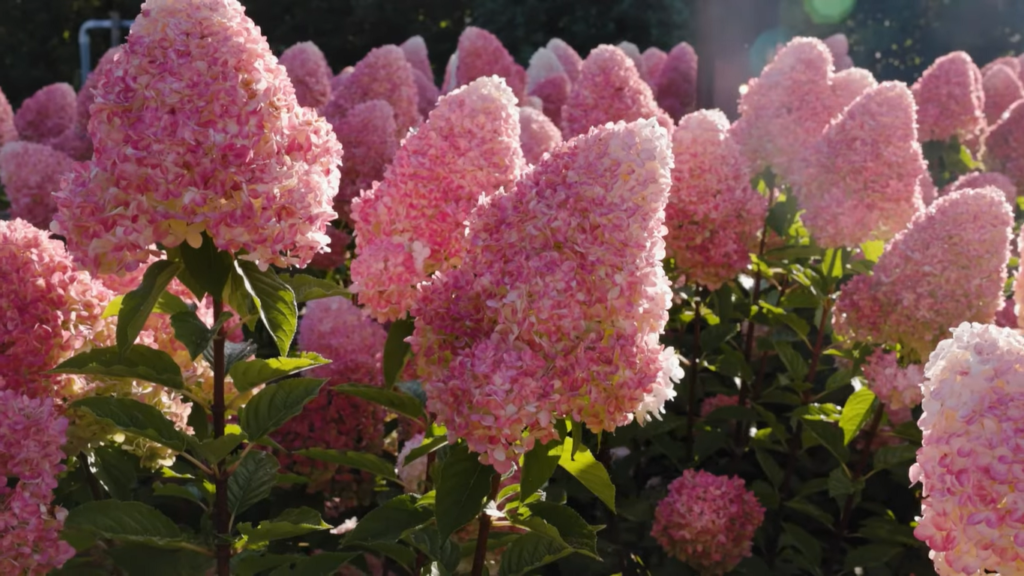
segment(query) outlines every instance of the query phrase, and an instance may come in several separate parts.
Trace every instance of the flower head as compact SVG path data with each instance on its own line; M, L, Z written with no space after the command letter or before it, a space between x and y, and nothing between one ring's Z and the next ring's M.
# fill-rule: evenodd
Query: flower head
M578 80L574 83L561 115L563 136L567 138L587 133L590 128L621 121L630 122L641 119L654 118L668 131L672 130L673 124L669 116L659 108L649 85L643 81L635 65L621 49L607 44L594 49L583 63Z
M334 198L334 207L343 220L349 219L351 201L358 197L362 190L371 188L374 182L382 179L399 146L399 141L396 135L396 125L392 107L385 100L371 100L355 106L342 118L334 124L334 131L344 148L346 160L341 171L341 182L338 195Z
M641 55L643 63L649 79L649 83L654 91L657 92L656 84L660 75L662 69L668 58L668 54L659 48L653 46L646 49Z
M698 57L693 48L687 42L681 42L671 50L662 66L654 83L658 103L672 118L677 120L694 110L697 104L697 79Z
M525 160L531 164L537 164L545 154L550 152L562 144L562 136L560 131L550 119L542 112L532 108L519 107L520 140Z
M841 71L849 69L853 67L853 62L849 54L849 41L845 34L841 33L837 33L824 39L823 43L827 46L833 57L834 67L836 71Z
M1 89L0 92L0 147L6 144L17 140L18 136L14 121L14 112L10 103Z
M197 247L205 231L219 249L235 253L262 266L304 266L327 241L323 226L337 215L330 209L338 184L341 149L329 125L312 110L298 106L284 67L278 65L267 43L236 0L149 0L144 4L125 46L97 83L89 130L96 148L93 160L76 168L55 198L58 208L53 230L67 238L70 252L88 269L105 273L133 269L151 257L154 243L174 247L185 241Z
M807 150L802 169L791 179L800 205L805 211L802 219L819 245L827 247L855 246L865 241L878 239L887 240L901 230L922 207L919 182L926 169L915 128L914 101L906 85L896 82L886 82L860 96L825 131L819 140Z
M1015 103L1005 112L998 123L990 128L983 138L983 158L985 165L988 170L999 172L1010 178L1016 186L1019 194L1024 188L1024 157L1019 153L1024 147L1024 100Z
M742 479L738 477L717 476L704 471L690 469L670 484L668 494L656 507L652 535L670 555L707 575L722 575L734 568L743 558L750 556L754 533L763 521L765 510L751 491L747 490Z
M561 111L570 93L572 84L564 68L553 51L546 48L540 48L532 55L527 72L527 94L540 98L543 104L543 111L556 125L560 125Z
M984 111L987 122L989 126L997 124L1004 112L1014 103L1024 98L1024 86L1019 79L1018 74L1008 67L1003 65L999 65L987 70L984 74L982 84L984 92Z
M295 95L299 105L312 108L319 108L327 104L331 96L331 82L333 74L324 54L313 42L299 42L285 50L279 58L279 63L286 69L295 91Z
M20 139L35 142L44 142L58 137L74 124L76 115L76 94L73 87L66 83L56 83L43 87L21 104L14 117L14 124Z
M719 408L738 405L739 397L735 395L721 394L717 394L703 400L701 404L700 417L705 418Z
M910 473L912 483L922 483L922 513L914 534L931 548L931 556L939 573L971 575L984 573L1019 574L1024 572L1024 496L1020 490L1024 465L1024 451L1020 447L1024 431L1024 338L1010 329L964 322L952 331L952 336L939 344L925 367L925 380L922 386L924 411L918 423L923 433L922 444Z
M619 43L616 47L626 54L633 63L639 73L641 78L649 85L653 85L653 80L648 76L641 52L636 44L626 41Z
M672 380L681 377L678 356L658 342L670 304L670 288L660 261L664 258L663 220L670 184L671 155L667 135L652 119L597 128L562 145L523 176L511 192L496 195L476 209L469 224L469 246L461 267L437 276L424 286L412 313L418 318L412 342L430 408L453 438L465 438L470 448L500 471L509 470L521 452L557 437L553 421L567 416L597 432L659 415L665 401L673 396Z
M410 129L419 125L422 119L419 114L418 108L419 96L412 68L401 49L393 45L386 45L372 50L347 74L338 81L330 101L323 109L324 115L334 126L357 105L372 100L383 100L390 105L394 113L397 138L402 139Z
M429 59L427 46L422 36L417 35L411 37L401 44L400 47L406 59L415 71L419 71L425 78L429 78L433 85L433 73Z
M845 285L835 307L834 331L845 337L878 343L900 343L919 358L925 358L953 327L964 321L991 322L1002 305L1013 219L1003 193L990 187L985 189L957 191L934 202L890 242L870 275L858 276Z
M496 76L503 78L518 100L526 96L526 72L511 56L498 38L491 33L475 26L466 26L459 38L457 52L458 56L454 71L453 85L445 91L466 85L481 77Z
M997 172L972 172L962 176L942 190L941 194L944 196L959 190L974 189L978 189L990 186L996 188L1004 193L1007 201L1012 206L1016 205L1017 189L1013 182L1006 176Z
M70 171L74 163L72 159L65 154L43 144L23 141L17 141L0 147L0 179L11 205L11 217L23 219L41 229L48 230L57 208L51 195L60 188L62 178Z
M880 348L871 354L863 366L863 373L871 390L885 407L886 413L892 423L899 424L910 420L910 410L921 403L921 384L924 380L922 365L912 364L905 367L900 367L896 353L886 352Z
M525 167L520 146L519 118L514 96L501 79L490 77L480 79L441 98L428 120L418 131L406 138L381 182L376 183L352 203L352 217L355 227L358 254L350 267L355 290L371 315L382 321L403 317L417 297L416 286L434 273L460 263L466 249L465 222L482 197L510 187Z
M100 79L105 76L120 52L121 45L107 50L99 60L95 68L86 78L76 98L76 118L74 124L78 132L86 133L91 116L91 107L95 100L95 91Z
M982 77L980 71L966 52L956 51L938 58L921 76L911 88L918 108L918 133L921 141L948 140L956 136L962 141L977 136L985 126L985 93L982 87Z
M673 188L666 211L666 224L669 230L666 240L668 254L674 259L676 269L687 281L716 289L749 265L751 252L755 250L767 211L767 200L750 186L749 166L729 132L729 122L719 110L703 110L683 117L673 134L674 167L672 171Z
M575 83L578 79L581 69L583 60L576 51L566 42L558 38L551 38L546 46L546 48L552 51L561 64L565 72L569 78L570 82Z

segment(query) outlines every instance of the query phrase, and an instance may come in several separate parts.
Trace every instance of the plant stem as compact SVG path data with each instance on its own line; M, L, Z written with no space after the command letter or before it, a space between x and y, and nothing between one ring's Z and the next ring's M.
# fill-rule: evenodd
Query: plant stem
M230 522L227 493L228 473L217 463L214 479L215 486L214 525L217 536L216 547L217 571L218 576L230 576L231 547L229 538ZM214 438L224 437L226 420L225 395L225 336L223 327L220 327L214 337L213 344L214 398L212 408ZM223 302L219 297L213 297L213 317L218 319L223 311Z
M471 576L481 576L483 573L484 564L486 556L488 538L491 526L491 519L484 509L480 514L479 519L479 526L476 545L472 567ZM491 491L489 497L488 502L496 499L499 491L501 478L500 474L493 474L491 480Z
M752 319L747 322L747 332L745 339L743 351L745 360L749 363L752 351L755 325ZM760 298L761 286L761 268L758 266L754 276L754 289L752 294L751 303L752 307L757 305ZM763 227L757 257L760 262L766 250L767 234L769 230L768 221L766 217ZM769 210L775 198L775 189L773 185L769 193L768 204Z
M695 302L695 314L694 318L695 336L693 346L693 364L691 368L692 375L688 393L687 434L687 456L686 460L688 465L692 460L694 449L694 434L696 418L696 408L698 380L698 375L700 364L700 359L702 354L700 341L701 335L700 327L701 319L701 302L698 298Z
M807 378L807 382L813 386L813 382L816 376L823 345L825 327L830 315L832 306L832 301L831 296L827 296L823 305L821 318L819 323L817 336L810 363Z
M852 474L852 479L857 482L862 476L865 468L872 454L872 446L884 415L884 404L879 402L872 420L867 430L865 437L863 450ZM837 532L837 545L841 546L847 530L855 499L855 494L850 494L845 502Z

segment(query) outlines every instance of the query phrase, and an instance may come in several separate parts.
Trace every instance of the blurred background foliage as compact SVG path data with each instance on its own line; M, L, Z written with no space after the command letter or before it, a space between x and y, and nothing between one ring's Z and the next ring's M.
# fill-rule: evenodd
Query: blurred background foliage
M534 50L552 37L562 37L584 55L595 45L629 40L642 48L657 46L667 50L684 39L694 45L702 56L714 55L715 64L741 63L741 71L728 73L728 83L757 73L771 47L797 35L826 36L842 30L850 37L851 55L858 66L872 70L878 78L911 81L938 56L957 49L967 51L981 65L1000 55L1019 52L1024 31L1024 0L241 0L277 52L298 41L313 40L321 47L336 71L359 60L370 48L420 34L426 39L438 77L463 28L469 23L493 31L524 66ZM137 15L142 0L0 0L0 86L15 106L41 86L60 80L80 85L77 35L80 24L89 18L106 18L113 9L127 20ZM92 57L94 62L110 44L109 33L95 30L92 34ZM722 95L736 92L718 90L715 105L732 108Z

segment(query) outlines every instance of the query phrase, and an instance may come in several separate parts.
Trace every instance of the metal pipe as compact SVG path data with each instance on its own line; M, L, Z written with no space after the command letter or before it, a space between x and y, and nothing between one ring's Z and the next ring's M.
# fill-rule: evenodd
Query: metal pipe
M130 28L134 20L121 20L115 16L115 19L91 19L84 22L80 27L78 33L78 38L80 57L80 75L83 85L91 70L91 40L89 34L90 30L101 29L107 29L111 30L111 38L114 39L115 35L120 36L120 30L114 30L115 25L120 29Z

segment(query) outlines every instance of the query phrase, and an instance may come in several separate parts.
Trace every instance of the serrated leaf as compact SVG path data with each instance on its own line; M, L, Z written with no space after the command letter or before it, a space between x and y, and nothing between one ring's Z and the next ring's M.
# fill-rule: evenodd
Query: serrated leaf
M238 434L226 434L219 438L207 440L201 443L198 450L205 460L212 464L218 463L233 451L243 442L245 438Z
M903 546L892 544L870 543L852 550L846 557L844 565L847 571L854 572L858 568L871 568L885 565L888 561L905 549Z
M216 297L220 296L223 292L232 269L232 259L229 253L218 250L209 236L204 232L202 236L202 244L197 248L193 248L187 243L182 243L178 248L179 255L190 276L197 288ZM203 295L196 294L197 299L201 300Z
M332 282L304 274L297 274L295 275L281 275L280 279L292 289L295 295L295 299L296 303L303 303L318 299L340 296L347 297L351 295L341 286Z
M556 529L562 541L577 552L599 559L597 551L597 528L591 526L575 511L567 506L543 501L532 502L528 507L533 516L543 520Z
M308 556L276 554L262 554L256 551L248 550L236 555L232 558L231 567L231 574L238 576L253 576L283 566L291 564L297 564L309 558Z
M311 508L303 507L288 509L284 511L274 519L262 522L255 528L249 523L238 524L238 531L247 537L246 545L256 545L275 540L290 538L331 528L332 527L322 520L319 513Z
M418 447L413 449L407 456L405 460L405 465L408 465L418 459L447 445L448 443L446 436L439 436L426 440Z
M848 445L851 440L855 437L869 417L876 400L875 394L869 389L864 387L852 394L846 401L838 424L844 433L844 445Z
M204 494L196 484L172 484L156 482L153 487L153 495L159 496L183 499L205 506L206 494Z
M843 464L848 460L849 455L844 443L844 431L834 424L820 420L804 419L804 428Z
M71 403L70 408L87 410L98 418L109 422L122 431L151 440L179 452L185 451L188 439L182 432L176 429L173 423L154 407L130 398L119 398L107 396L85 397Z
M732 323L722 323L707 327L701 331L700 339L701 349L705 355L714 352L732 337L739 332L739 325Z
M454 573L457 568L461 558L459 546L455 544L449 539L442 540L435 526L426 526L408 534L407 538L414 546L439 563L448 573Z
M782 481L784 475L782 469L775 461L767 451L757 448L755 451L756 458L761 468L773 486L778 489Z
M433 518L433 512L428 509L417 507L414 497L410 495L404 495L395 498L372 510L360 520L354 529L348 533L344 541L344 545L355 544L371 544L379 542L394 542L401 538L403 534L425 524Z
M260 317L275 340L279 353L283 356L287 355L297 327L298 312L294 294L289 286L285 283L271 270L261 271L253 262L235 260L235 269L243 280L246 289L252 297Z
M211 428L207 410L204 406L197 401L193 400L191 406L187 422L188 426L192 428L195 439L201 442L209 438L211 432Z
M163 550L139 544L126 545L110 548L107 553L125 576L190 576L200 574L206 574L213 567L214 559L211 555L202 554L192 550Z
M275 484L279 464L275 457L267 452L257 451L250 451L243 459L230 478L228 484L228 495L229 509L232 516L236 517L253 505L269 496L272 489Z
M416 419L422 419L424 415L422 404L413 396L394 390L385 390L379 387L356 384L345 384L334 387L334 390L343 394L352 395L382 406L394 412Z
M437 527L441 538L446 539L458 529L478 517L491 490L492 479L497 473L493 468L480 463L478 455L471 453L464 444L454 448L444 461L440 477L437 481L435 514L437 518Z
M256 359L235 363L229 371L234 387L241 392L246 392L257 386L266 382L294 374L304 370L330 363L317 354L309 352L303 352L297 357L283 357L267 359Z
M843 249L837 249L831 248L826 250L825 254L822 258L822 269L825 275L832 278L841 278L843 275ZM831 265L831 270L826 268Z
M386 390L390 390L405 366L406 360L411 349L409 343L404 340L413 334L414 323L410 318L395 320L390 326L383 353L382 368Z
M192 361L199 357L210 345L216 333L233 314L227 312L223 312L212 327L207 327L194 311L186 310L171 315L170 322L176 339L184 345L189 352Z
M881 240L876 240L862 243L860 247L863 255L865 259L871 262L877 262L884 251L885 246L885 242Z
M244 341L239 343L235 343L230 341L225 341L224 345L225 359L225 371L229 373L231 369L235 364L253 356L258 351L258 345L251 341ZM203 352L204 359L211 365L213 364L213 350L211 345L206 348Z
M821 545L815 537L802 528L794 524L788 523L783 523L783 535L780 541L780 545L791 544L801 551L811 566L820 566L822 555Z
M125 502L114 500L100 500L83 504L70 510L64 525L69 528L87 531L99 537L125 542L131 542L171 548L184 540L183 533L173 521L154 508L138 502Z
M190 310L189 306L179 297L165 290L160 295L153 309L153 313L162 313L170 315L178 312ZM119 295L109 302L102 315L101 318L117 317L123 303L124 295Z
M395 466L382 458L372 454L354 451L345 451L316 448L298 450L296 454L316 460L345 466L366 471L389 480L400 482L395 470Z
M572 549L566 545L554 539L536 532L527 532L512 541L502 555L499 576L519 576L532 573L539 568L573 553Z
M522 457L520 488L520 501L524 501L537 492L551 477L558 466L563 450L563 443L557 439L545 444L538 443Z
M360 554L354 553L324 552L304 559L298 562L283 565L271 572L269 576L331 576L337 573L339 569Z
M577 449L575 455L571 455L573 451L572 444L573 440L571 436L566 438L558 464L577 479L589 490L610 508L613 513L615 512L615 487L612 483L605 467L595 459L587 447L581 446Z
M240 425L250 439L257 440L267 435L301 412L304 405L316 397L326 379L295 378L268 385L253 397L249 401L241 412Z
M122 449L108 446L100 446L93 451L95 468L94 473L97 479L112 497L118 500L131 500L133 489L137 481L138 460L135 456Z
M133 345L123 352L115 347L97 348L76 355L55 367L50 373L61 374L93 375L143 380L177 390L184 389L184 384L180 367L166 352L141 345Z
M849 495L854 494L857 489L856 484L842 467L837 467L828 475L828 488L829 496L842 503Z
M802 356L792 348L788 342L780 341L773 342L775 348L794 381L801 382L808 375L808 367L806 362Z
M825 385L826 391L831 391L845 386L850 383L853 377L853 371L846 369L839 369L829 377Z
M803 499L794 499L784 503L784 506L817 520L830 529L834 526L834 519L820 508Z
M881 469L888 468L915 461L917 454L917 447L907 444L897 444L899 445L884 446L878 449L874 455L874 465L875 469Z
M116 330L116 347L120 352L125 353L132 347L161 295L183 266L180 262L156 261L148 267L144 274L140 286L124 296L118 315Z

